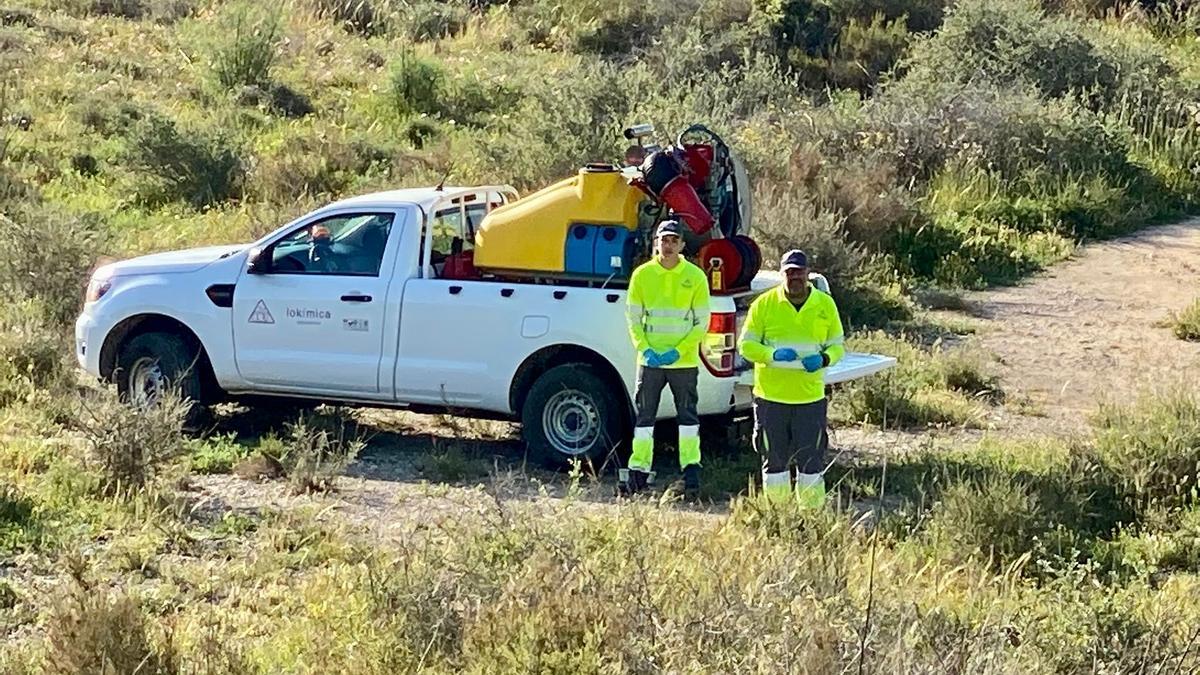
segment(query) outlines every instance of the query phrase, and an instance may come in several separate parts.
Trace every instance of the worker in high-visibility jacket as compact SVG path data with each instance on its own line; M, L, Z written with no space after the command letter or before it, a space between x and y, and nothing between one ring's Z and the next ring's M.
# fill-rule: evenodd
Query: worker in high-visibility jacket
M670 386L676 407L679 438L678 447L685 494L692 496L699 490L701 453L697 404L697 383L701 343L707 332L710 313L708 279L702 270L682 257L682 227L676 220L666 220L656 230L657 256L634 270L630 280L627 299L627 317L631 339L636 348L639 366L635 392L636 418L632 450L627 469L621 471L622 490L630 495L645 488L649 481L653 456L653 431L664 386Z
M838 361L844 354L844 334L836 304L831 296L813 286L809 280L807 255L799 249L785 253L780 263L785 282L760 296L751 304L740 338L740 351L746 359L754 363L754 445L763 460L763 491L770 499L787 501L792 493L791 465L796 464L795 495L800 506L811 508L823 506L825 498L824 472L827 443L827 401L825 396L824 369Z

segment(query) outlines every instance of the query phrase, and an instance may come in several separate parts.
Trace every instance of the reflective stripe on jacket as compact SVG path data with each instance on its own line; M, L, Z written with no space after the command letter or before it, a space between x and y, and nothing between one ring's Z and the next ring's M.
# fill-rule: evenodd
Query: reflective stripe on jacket
M646 365L642 353L648 348L661 354L675 348L680 354L680 359L666 368L699 367L699 347L708 329L710 306L710 297L707 278L699 267L681 258L679 264L669 270L662 266L658 256L635 269L631 277L627 299L627 316L630 334L637 351L639 364Z
M754 363L754 395L765 400L791 404L810 403L824 398L823 368L813 373L806 372L801 362L804 356L816 353L826 355L831 366L844 356L844 334L836 304L831 296L810 285L810 295L798 311L787 298L785 286L781 285L759 296L751 305L742 330L739 349L745 358ZM790 347L796 351L798 359L788 362L774 361L773 356L776 349Z

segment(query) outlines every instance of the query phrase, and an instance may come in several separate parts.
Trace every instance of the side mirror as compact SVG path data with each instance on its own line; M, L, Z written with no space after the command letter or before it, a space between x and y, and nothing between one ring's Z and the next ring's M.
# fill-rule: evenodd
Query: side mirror
M248 255L247 262L247 272L250 274L265 274L271 272L272 262L271 247L252 249Z

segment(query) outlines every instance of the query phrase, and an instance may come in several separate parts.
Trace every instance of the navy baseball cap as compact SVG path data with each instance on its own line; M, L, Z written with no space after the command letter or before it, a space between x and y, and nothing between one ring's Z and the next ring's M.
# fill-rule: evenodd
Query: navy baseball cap
M785 271L789 269L806 269L808 266L807 256L804 251L797 249L793 249L784 254L781 260L781 270Z
M682 237L683 230L678 221L672 220L665 220L658 225L655 237L658 238L664 235L673 235L678 237Z

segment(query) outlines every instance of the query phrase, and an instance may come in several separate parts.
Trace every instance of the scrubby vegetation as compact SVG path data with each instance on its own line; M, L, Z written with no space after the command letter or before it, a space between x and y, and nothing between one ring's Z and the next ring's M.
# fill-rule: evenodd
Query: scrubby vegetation
M4 58L12 67L5 95L5 184L34 210L55 209L58 222L85 223L106 253L125 254L178 245L247 238L324 199L385 187L428 184L446 176L458 183L507 181L527 191L564 176L586 161L619 158L622 126L649 119L667 134L688 122L707 122L744 154L754 179L760 235L771 255L794 244L813 249L818 265L833 273L853 324L880 325L911 310L904 302L913 285L971 286L1010 281L1068 255L1076 243L1191 211L1197 196L1194 46L1185 29L1195 12L1157 4L1043 6L1030 0L871 2L598 3L588 0L500 3L283 0L275 3L136 1L34 5L6 22Z
M1172 330L1176 337L1183 340L1200 341L1200 300L1197 300L1179 313L1171 313L1166 322Z
M730 516L717 518L675 509L670 503L626 503L599 510L572 497L591 480L579 474L565 501L510 500L484 486L441 498L439 510L391 531L395 541L372 543L373 534L316 511L211 512L165 476L114 499L103 488L106 472L89 461L89 446L64 435L53 450L37 437L13 438L0 445L0 545L63 579L44 593L41 577L18 572L5 580L0 630L23 639L5 640L0 662L8 671L77 672L149 662L158 672L395 671L476 672L773 671L800 663L817 672L941 671L950 662L972 672L1081 672L1200 667L1194 641L1200 625L1197 603L1196 423L1200 410L1194 396L1177 394L1106 412L1077 443L986 441L977 446L840 468L834 477L834 509L801 514L748 496L735 499ZM40 413L22 408L27 423Z
M892 0L736 0L732 2L333 0L27 0L0 11L0 290L10 301L0 315L0 672L780 672L1192 672L1200 668L1198 464L1200 412L1193 390L1099 410L1092 433L1071 443L1001 440L836 468L835 511L812 516L771 508L745 492L754 458L714 458L705 496L724 502L737 493L728 518L681 512L668 503L596 507L582 499L515 501L480 490L399 530L396 542L340 524L327 511L241 510L207 501L189 489L189 473L288 478L290 494L328 491L362 447L337 414L304 417L261 437L184 438L177 405L139 413L71 377L69 331L88 272L103 257L250 238L331 198L398 186L505 181L529 192L588 162L620 158L624 125L651 120L665 135L695 121L710 125L744 155L754 181L756 235L769 257L798 244L831 279L846 319L856 347L896 355L899 368L836 392L838 421L896 427L983 426L1005 396L985 356L945 348L920 325L921 307L967 309L959 290L1013 281L1063 258L1079 243L1195 211L1200 194L1198 12L1185 3ZM476 479L492 468L474 449L446 442L424 457L417 470L429 481ZM1196 337L1194 308L1176 317L1179 337Z

